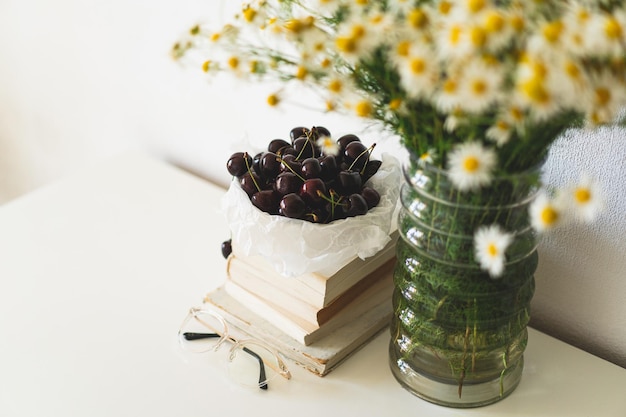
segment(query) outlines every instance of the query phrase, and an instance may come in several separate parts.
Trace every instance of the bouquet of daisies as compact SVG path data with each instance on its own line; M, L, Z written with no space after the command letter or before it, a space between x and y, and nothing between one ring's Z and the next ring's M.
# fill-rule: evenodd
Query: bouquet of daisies
M489 185L494 176L519 173L536 166L544 160L551 144L569 127L592 127L618 122L620 111L626 102L626 5L617 0L574 0L552 1L520 0L261 0L246 2L229 23L219 28L196 24L171 50L176 59L199 59L199 65L209 75L224 71L243 78L279 81L279 87L266 98L269 106L278 106L304 84L318 93L320 110L339 111L375 120L395 135L412 155L447 171L459 191L471 191ZM602 205L600 190L591 178L582 177L580 183L564 189L541 194L531 208L532 222L538 231L549 230L571 219L590 220ZM495 239L501 246L509 241L502 233L490 233L486 244Z

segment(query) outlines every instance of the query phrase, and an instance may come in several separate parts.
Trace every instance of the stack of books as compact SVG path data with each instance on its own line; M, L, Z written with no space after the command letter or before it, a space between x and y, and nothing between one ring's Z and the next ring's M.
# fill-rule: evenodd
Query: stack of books
M389 322L392 312L391 297L393 290L393 271L397 233L393 233L390 243L375 255L364 260L356 257L337 272L329 277L311 273L296 277L285 277L276 272L266 260L260 257L238 257L232 254L227 261L227 278L222 286L206 295L205 300L209 307L219 312L231 326L230 332L237 338L257 338L272 346L284 356L296 362L317 375L324 376L384 328Z

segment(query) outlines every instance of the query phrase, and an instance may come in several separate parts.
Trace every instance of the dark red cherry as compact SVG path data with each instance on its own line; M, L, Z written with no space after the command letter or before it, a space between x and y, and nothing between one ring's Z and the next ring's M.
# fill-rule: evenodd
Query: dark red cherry
M369 152L367 147L363 143L354 141L347 144L343 154L344 156L344 161L349 164L355 170L360 170L366 163L369 158Z
M380 193L373 188L365 186L361 191L361 194L365 200L367 204L368 208L368 210L378 205L380 201Z
M280 214L286 217L299 219L303 217L306 209L306 205L302 198L298 194L294 193L290 193L282 197L279 204L279 214Z
M252 204L261 210L267 213L272 214L278 214L279 199L276 193L272 190L262 190L252 195L251 200Z
M291 130L289 135L292 142L292 143L298 138L302 137L306 137L309 133L309 129L305 127L295 127Z
M298 193L301 187L303 181L296 175L291 172L281 172L276 178L274 185L274 189L279 195L283 196L287 194L294 193Z
M302 175L305 179L316 178L320 177L322 172L322 168L319 160L311 157L306 159L302 161L301 171Z
M248 172L241 176L239 180L241 188L245 191L248 196L250 197L257 192L260 191L262 182L260 176L253 172Z
M280 172L281 160L275 153L269 152L265 152L261 157L259 164L261 175L265 180L271 180L275 178Z
M320 158L319 161L321 168L320 178L325 181L329 181L336 177L338 173L338 169L335 155L325 155Z
M229 158L226 164L227 170L230 174L236 177L240 177L248 171L252 165L253 161L251 157L245 152L236 152Z
M291 147L290 143L282 139L274 139L269 142L267 149L267 151L273 153L281 155L283 150Z
M292 155L286 155L281 159L281 163L280 170L282 172L291 172L298 175L301 175L302 167L302 162L297 160L296 161L296 156Z
M232 241L233 240L229 239L221 243L221 251L224 258L228 258L228 257L232 252Z
M319 207L323 206L326 202L327 194L327 190L324 182L319 178L314 178L305 180L301 187L299 194L308 206L313 207Z
M342 190L342 194L351 194L360 192L362 185L361 175L355 171L341 171L338 176L338 180Z
M293 143L293 147L297 156L297 160L303 160L307 158L314 157L316 154L316 148L313 140L307 137L301 137L296 139Z
M373 176L377 173L379 169L382 164L383 163L379 160L370 159L362 170L362 177L364 185L372 176Z
M338 144L340 149L340 153L343 153L345 149L348 144L355 141L359 142L361 141L359 137L353 134L347 134L343 136L342 136L337 140L337 144Z
M368 210L367 201L359 194L352 194L346 199L347 205L346 210L346 214L350 217L366 214Z
M311 132L314 138L317 139L320 137L324 136L331 137L331 133L330 132L327 128L320 126L315 126L311 128Z

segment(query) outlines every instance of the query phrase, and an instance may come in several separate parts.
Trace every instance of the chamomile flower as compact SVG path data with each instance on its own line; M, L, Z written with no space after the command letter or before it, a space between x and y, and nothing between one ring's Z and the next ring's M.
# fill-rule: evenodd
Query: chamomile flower
M421 167L422 166L429 164L433 164L437 156L436 150L434 148L430 148L425 152L420 155L418 159L418 163Z
M439 88L434 95L434 99L437 107L442 111L448 113L453 113L462 107L462 100L463 98L461 85L462 81L461 76L455 74L455 75L450 74L447 78L441 81Z
M496 146L500 147L508 143L511 137L513 130L513 126L509 123L502 119L500 119L486 131L487 138L495 142Z
M589 222L593 221L604 206L604 200L599 183L588 175L583 174L578 182L565 188L562 194L565 203L573 215L575 219L585 222Z
M350 62L356 62L360 59L368 55L378 44L378 40L369 24L361 19L357 16L342 23L335 38L334 48L342 57Z
M495 167L497 160L496 154L494 150L486 147L480 142L475 141L462 143L456 146L448 155L448 172L451 182L461 191L466 191L479 188L489 184L492 179L492 172Z
M587 30L585 34L591 38L588 41L590 45L590 49L594 54L607 55L615 57L622 57L624 49L624 42L626 42L626 12L621 10L617 10L612 13L595 13L590 19Z
M328 136L321 136L317 139L316 144L321 150L323 155L337 155L339 151L339 146L337 142Z
M560 199L552 199L544 192L540 192L530 206L529 209L531 224L534 229L539 232L543 232L551 230L564 223L564 220L566 211Z
M421 45L412 44L406 53L406 56L398 56L397 61L397 66L401 79L401 83L410 98L428 98L433 92L439 72L439 68L436 64L435 56L428 48Z
M535 120L542 121L547 119L557 113L561 109L558 98L551 82L554 78L550 77L550 71L551 65L539 56L530 57L525 56L519 65L513 100L522 108L528 109Z
M475 256L482 269L487 270L492 278L497 278L501 276L503 272L506 258L505 255L506 250L513 240L513 235L504 231L498 224L480 227L476 232L474 236L474 242Z
M460 81L460 87L459 96L462 109L469 113L479 113L485 111L499 100L500 96L500 90L503 78L502 65L493 63L488 64L482 59L473 59L468 61L464 68Z
M591 77L590 84L590 90L591 100L587 102L588 107L587 109L588 119L594 124L601 124L611 122L620 110L623 102L626 98L626 86L623 79L616 83L619 79L611 72L605 71L599 74L595 74Z

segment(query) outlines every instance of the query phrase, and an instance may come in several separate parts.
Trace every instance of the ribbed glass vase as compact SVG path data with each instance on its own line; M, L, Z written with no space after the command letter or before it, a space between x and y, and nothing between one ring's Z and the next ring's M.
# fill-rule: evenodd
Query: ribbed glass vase
M404 167L405 180L401 194L401 209L398 221L400 236L397 245L397 263L394 275L395 288L393 298L394 314L391 325L390 362L392 372L401 385L416 395L437 404L453 407L476 407L496 402L511 393L520 382L523 366L523 355L527 342L527 328L530 302L534 292L534 272L537 266L536 237L530 225L529 206L535 196L539 175L539 168L515 175L495 178L490 186L476 191L459 192L451 183L446 172L438 168L420 163L419 158L412 158ZM515 237L507 249L505 271L497 279L481 268L475 257L474 234L479 226L495 224Z

